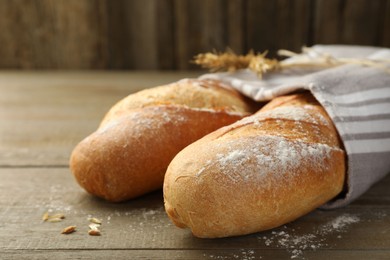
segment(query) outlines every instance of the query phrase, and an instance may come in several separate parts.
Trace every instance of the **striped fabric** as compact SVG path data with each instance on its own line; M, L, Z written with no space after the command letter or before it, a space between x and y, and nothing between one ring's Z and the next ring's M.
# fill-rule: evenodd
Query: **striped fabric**
M287 94L299 89L308 89L323 106L333 120L343 142L348 158L348 168L347 189L345 193L337 199L326 204L322 208L335 208L347 205L366 191L376 182L390 172L390 75L381 69L356 65L345 65L320 71L296 69L267 75L261 80L253 73L247 70L243 70L233 73L214 73L204 75L200 78L211 78L221 80L231 85L244 94L258 101L265 101L281 95ZM344 46L332 46L318 45L313 47L313 51L329 53L335 57L354 58L390 59L390 49L370 47ZM290 59L299 59L299 56Z

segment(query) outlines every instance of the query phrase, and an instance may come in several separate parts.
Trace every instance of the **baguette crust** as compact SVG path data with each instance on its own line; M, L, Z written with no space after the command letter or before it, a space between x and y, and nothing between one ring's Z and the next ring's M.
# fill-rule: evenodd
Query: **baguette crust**
M78 144L72 153L70 161L70 168L78 182L87 192L110 201L121 201L133 198L162 187L165 171L172 158L184 147L205 135L221 127L232 123L249 114L250 108L236 92L221 86L215 81L183 80L176 83L151 89L144 90L129 96L116 104L107 114L97 130Z
M246 102L244 102L243 97L237 92L227 85L215 80L184 79L177 82L167 85L156 87L152 89L148 89L132 94L121 100L111 108L100 124L103 125L107 122L128 114L130 110L152 106L180 106L196 110L223 111L230 114L245 115L252 111L252 107Z
M256 114L213 132L182 150L173 160L169 166L164 180L164 193L165 207L168 215L177 226L190 228L195 236L209 238L243 235L273 228L294 220L332 199L343 190L345 175L345 157L336 131L328 115L309 93L276 98Z

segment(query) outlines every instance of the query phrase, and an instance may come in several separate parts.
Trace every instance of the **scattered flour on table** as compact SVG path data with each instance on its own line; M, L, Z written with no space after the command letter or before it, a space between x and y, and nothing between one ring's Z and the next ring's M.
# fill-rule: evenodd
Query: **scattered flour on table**
M360 221L359 217L352 215L342 215L338 217L322 226L320 230L318 231L323 235L340 231L343 231L348 225L359 222Z
M274 246L285 249L290 253L291 259L298 258L302 258L303 251L308 250L315 250L323 247L328 245L326 241L326 235L337 235L337 239L343 237L339 234L346 231L347 227L351 225L360 221L360 219L357 215L344 214L322 225L315 229L311 232L306 234L295 234L297 233L295 229L290 229L284 226L282 231L272 231L270 236L260 236L259 239L264 241L265 246Z
M256 256L255 254L255 250L251 249L242 249L238 251L240 252L228 253L227 251L226 255L207 254L203 254L204 257L208 259L232 259L247 260L262 259L262 257L260 256Z
M361 221L358 216L350 214L345 214L338 216L322 225L316 227L310 232L301 235L298 228L296 229L288 227L286 225L278 229L278 231L272 231L266 235L259 233L257 239L263 243L267 247L279 248L284 249L289 253L291 259L304 259L303 255L304 251L312 250L313 251L328 246L327 240L327 236L332 235L339 239L342 238L341 234L346 232L349 226ZM263 258L259 254L261 249L242 249L238 252L227 252L224 254L215 254L211 253L202 255L207 259L246 259L244 260L259 259Z
M58 212L66 212L75 211L73 205L70 204L65 202L64 198L64 194L69 194L74 190L70 187L66 187L61 185L53 185L51 186L50 186L47 192L47 197L43 200L36 201L35 208L44 208L47 212L51 213Z

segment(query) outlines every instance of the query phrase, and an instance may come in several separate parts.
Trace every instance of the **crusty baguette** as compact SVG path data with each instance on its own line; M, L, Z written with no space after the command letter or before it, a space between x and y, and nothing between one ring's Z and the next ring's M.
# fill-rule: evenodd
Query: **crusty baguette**
M164 182L164 196L166 212L174 223L180 227L189 227L196 237L210 238L242 235L274 228L296 219L330 200L342 191L345 177L345 157L335 127L325 111L310 94L296 94L275 99L257 113L216 131L188 146L177 155L169 165Z
M110 201L121 201L133 198L162 187L164 175L168 164L179 151L189 144L207 134L221 127L232 123L246 116L250 113L251 108L237 92L215 81L194 79L192 80L182 80L176 83L144 90L129 96L118 102L106 115L97 130L78 144L72 153L70 161L70 168L79 184L87 191L92 194Z

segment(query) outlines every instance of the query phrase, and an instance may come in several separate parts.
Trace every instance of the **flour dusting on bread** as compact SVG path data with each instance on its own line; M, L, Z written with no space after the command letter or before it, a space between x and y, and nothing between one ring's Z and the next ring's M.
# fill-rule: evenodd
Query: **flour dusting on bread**
M259 114L259 118L262 119L267 118L282 119L307 122L314 124L318 124L329 125L329 123L324 117L321 113L318 113L316 107L311 105L307 105L303 107L293 106L284 106L278 107L272 110L263 112L264 113Z
M249 138L245 140L244 139L239 142L236 140L220 142L214 148L210 146L210 149L215 149L219 151L225 151L225 153L217 153L214 159L205 164L198 172L195 176L199 177L206 172L207 167L217 167L221 173L225 175L234 181L245 180L249 180L253 181L253 178L265 177L271 174L280 178L289 178L297 172L297 168L307 166L315 167L319 174L327 169L328 161L332 151L340 150L337 148L333 148L325 144L309 143L303 142L298 140L294 141L278 136L260 136Z

